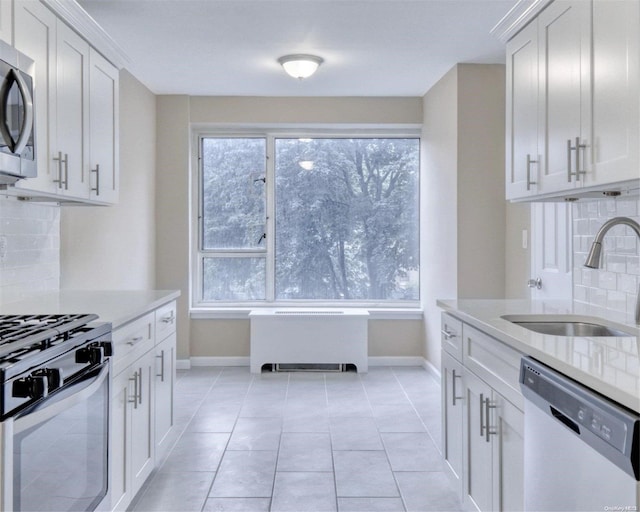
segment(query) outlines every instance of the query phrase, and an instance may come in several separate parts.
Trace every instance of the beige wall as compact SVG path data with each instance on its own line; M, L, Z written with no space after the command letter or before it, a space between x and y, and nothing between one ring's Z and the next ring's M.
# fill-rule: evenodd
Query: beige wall
M504 298L506 254L505 244L506 204L504 197L504 94L505 88L504 65L459 64L447 73L423 98L422 174L423 180L422 286L425 315L425 356L436 368L440 367L440 310L436 305L436 299L479 298Z
M156 123L155 96L129 73L123 70L120 74L120 190L118 205L109 207L62 207L60 216L61 250L60 287L70 289L149 289L155 287L155 171Z
M422 122L422 102L420 98L299 98L158 96L157 101L157 224L157 285L162 288L176 288L182 291L179 312L178 358L199 357L245 357L249 355L249 320L188 320L189 266L189 203L188 199L190 176L193 171L189 166L189 123L200 124L236 125L313 124L330 125L334 127L370 124L378 126L419 126ZM422 356L422 322L410 320L378 320L370 323L370 356Z

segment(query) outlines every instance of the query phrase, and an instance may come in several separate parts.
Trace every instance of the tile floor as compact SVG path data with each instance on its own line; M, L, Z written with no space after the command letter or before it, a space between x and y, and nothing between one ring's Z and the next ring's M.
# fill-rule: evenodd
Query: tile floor
M418 367L372 367L368 374L344 373L266 373L251 376L248 368L198 368L179 372L176 387L176 441L172 450L138 495L132 507L134 511L248 511L296 512L459 511L461 506L442 469L440 454L440 387L426 371Z

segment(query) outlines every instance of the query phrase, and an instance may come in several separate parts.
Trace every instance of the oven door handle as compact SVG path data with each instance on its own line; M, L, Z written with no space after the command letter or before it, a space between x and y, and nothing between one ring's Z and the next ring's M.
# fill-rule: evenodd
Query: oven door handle
M14 420L14 433L19 433L25 430L42 423L81 403L86 400L96 392L103 384L109 375L109 368L110 364L108 361L103 364L99 373L91 379L81 380L68 387L67 390L78 387L81 388L69 396L44 407L25 414L25 415Z

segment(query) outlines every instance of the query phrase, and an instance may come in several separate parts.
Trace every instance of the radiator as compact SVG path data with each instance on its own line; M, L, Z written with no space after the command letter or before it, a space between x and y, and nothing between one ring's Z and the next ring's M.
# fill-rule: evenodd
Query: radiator
M250 368L252 373L259 373L265 364L280 365L299 364L303 365L320 364L354 364L358 372L364 373L368 372L368 311L363 309L326 310L314 309L281 309L253 309L250 314Z

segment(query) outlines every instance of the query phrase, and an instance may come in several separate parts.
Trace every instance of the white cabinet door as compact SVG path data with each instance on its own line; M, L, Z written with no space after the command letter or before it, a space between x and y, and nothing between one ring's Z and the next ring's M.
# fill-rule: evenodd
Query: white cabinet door
M131 401L133 396L132 385L133 371L128 369L113 378L112 385L110 411L111 415L109 461L111 476L110 484L111 510L125 510L133 496L131 489L131 463L129 455L132 441L131 436Z
M14 5L15 19L15 47L35 61L35 78L34 103L36 123L36 141L37 177L18 181L15 186L18 189L36 190L50 194L55 194L58 188L56 181L60 179L58 163L53 160L56 143L56 67L57 17L41 3L30 0L16 0Z
M593 85L592 90L592 118L594 135L592 144L589 148L592 165L585 177L584 184L588 186L640 178L638 151L639 143L639 69L638 47L640 36L640 3L636 0L595 0L593 5L592 66Z
M136 361L133 366L134 388L134 395L135 399L132 403L131 418L131 432L132 444L131 448L132 480L133 495L141 488L153 469L154 465L154 444L153 407L154 398L153 393L153 370L155 366L154 352L151 351Z
M54 153L55 163L60 166L62 178L60 190L62 195L82 198L89 198L89 184L87 159L88 117L87 95L89 74L89 44L63 23L59 22L57 26L57 114L56 118L57 128L57 141Z
M90 198L97 201L112 203L117 202L118 196L119 164L119 136L118 132L119 102L119 91L118 70L95 50L91 48L89 61L90 65L89 80L89 139L90 149L89 164Z
M156 366L154 395L155 399L155 429L156 459L162 458L168 451L172 441L171 433L174 422L174 398L176 343L176 334L174 333L155 347L155 362Z
M493 456L493 510L514 512L524 510L524 413L517 408L498 393L493 391L493 415L491 424Z
M0 2L0 39L4 41L9 44L13 44L12 15L12 8L13 6L11 0L4 0Z
M539 117L541 124L539 144L541 155L539 193L548 193L572 188L584 181L584 174L570 174L584 172L589 165L586 148L591 145L588 116L584 107L590 97L590 1L580 0L556 0L541 12L538 18L539 77L540 85Z
M506 72L507 79L506 130L506 199L516 199L537 193L539 163L541 158L538 149L538 61L537 22L532 22L513 38L507 45L506 51L507 55Z
M464 416L463 412L464 394L463 369L462 364L447 353L443 351L441 361L442 389L442 452L445 464L445 469L451 479L461 501L463 496L463 430Z
M463 375L465 393L464 406L464 421L463 425L464 437L466 444L464 454L464 502L467 510L492 511L493 482L492 463L492 451L491 435L487 443L486 399L491 400L492 396L492 389L485 383L470 371L466 370Z

